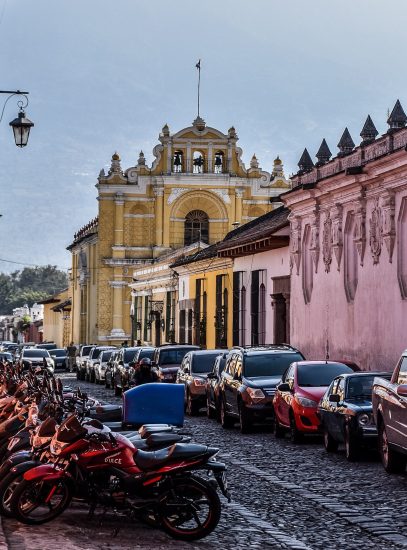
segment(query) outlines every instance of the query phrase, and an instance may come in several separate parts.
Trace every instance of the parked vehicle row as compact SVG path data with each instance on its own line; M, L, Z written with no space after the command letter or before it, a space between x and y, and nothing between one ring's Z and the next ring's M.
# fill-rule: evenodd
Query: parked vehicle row
M150 347L114 348L106 346L92 346L85 366L78 366L78 378L84 377L97 383L103 383L118 395L134 385L139 362L144 358L151 359L151 366L160 382L183 384L186 414L194 416L204 407L208 418L214 418L227 430L238 424L242 433L250 433L258 423L270 423L276 438L290 437L291 441L300 443L308 434L321 435L327 452L336 452L340 445L344 445L346 458L350 461L358 460L363 449L379 449L385 469L390 472L403 471L407 460L407 350L402 356L393 375L387 372L361 372L355 363L339 360L307 361L299 350L286 344L254 347L235 347L230 350L202 350L197 346L173 344L156 348Z

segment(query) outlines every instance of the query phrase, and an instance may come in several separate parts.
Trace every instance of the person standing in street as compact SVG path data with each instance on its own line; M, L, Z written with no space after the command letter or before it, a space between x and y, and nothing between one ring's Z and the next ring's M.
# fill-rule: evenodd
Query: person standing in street
M77 349L73 342L72 341L68 347L67 346L68 362L68 368L69 372L74 372L76 365L76 357Z

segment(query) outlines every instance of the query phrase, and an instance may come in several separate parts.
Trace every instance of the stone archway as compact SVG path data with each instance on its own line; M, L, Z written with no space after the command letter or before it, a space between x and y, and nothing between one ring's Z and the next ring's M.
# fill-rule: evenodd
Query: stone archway
M184 246L184 226L186 217L191 211L198 210L202 211L209 217L209 244L222 240L229 228L230 212L222 199L213 192L209 191L199 191L191 190L181 195L175 202L171 210L170 217L170 230L169 234L170 246L175 247Z

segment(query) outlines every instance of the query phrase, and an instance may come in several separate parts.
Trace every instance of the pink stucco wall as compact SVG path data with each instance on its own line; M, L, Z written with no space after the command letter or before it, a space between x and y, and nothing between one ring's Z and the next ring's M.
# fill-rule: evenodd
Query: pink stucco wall
M339 174L320 181L311 189L300 189L286 196L286 205L291 209L291 260L293 265L291 279L291 343L299 348L309 360L325 358L327 342L331 359L346 359L355 361L365 370L392 370L400 354L407 346L407 300L402 298L398 276L402 265L407 265L407 223L399 224L401 202L407 207L407 154L404 149L367 164L362 174L352 175ZM353 303L347 296L345 289L345 261L352 262L351 256L347 257L344 245L346 238L349 246L356 246L357 272L357 285ZM303 267L305 254L311 254L314 262L311 285L312 289L309 303L305 303L303 287L305 274ZM314 234L310 245L304 250L304 235L307 225ZM345 230L349 212L355 217L356 223L349 235ZM326 273L330 244L332 261ZM331 231L327 222L328 214L332 224ZM341 259L338 266L337 256ZM354 273L352 265L349 270Z
M289 276L290 272L289 261L289 247L285 247L277 249L241 257L234 259L233 271L244 272L244 284L247 290L246 328L247 327L245 336L246 340L245 344L249 346L251 342L250 325L251 321L250 312L250 293L251 273L256 270L266 270L266 275L265 279L266 289L266 343L273 343L274 331L274 326L273 324L274 318L270 295L272 291L272 278L275 277Z

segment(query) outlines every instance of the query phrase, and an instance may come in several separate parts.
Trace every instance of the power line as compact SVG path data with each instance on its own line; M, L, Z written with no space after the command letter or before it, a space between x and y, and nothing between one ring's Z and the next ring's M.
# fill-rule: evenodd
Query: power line
M20 265L28 267L33 267L40 268L45 267L47 266L36 264L26 263L0 258L0 262L10 263L13 264ZM69 269L69 268L56 265L57 266L52 265L52 267L57 267L57 268L65 271ZM50 265L52 264L48 264L46 265Z

